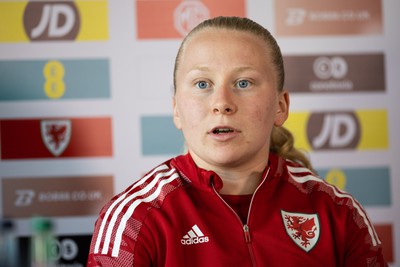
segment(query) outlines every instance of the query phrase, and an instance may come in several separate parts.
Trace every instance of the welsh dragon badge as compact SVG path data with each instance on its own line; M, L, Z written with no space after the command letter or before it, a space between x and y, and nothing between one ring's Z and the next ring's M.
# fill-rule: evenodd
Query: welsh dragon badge
M305 251L308 252L315 246L319 238L320 231L320 227L318 218L317 214L292 213L281 210L281 214L286 231L290 238L301 248Z

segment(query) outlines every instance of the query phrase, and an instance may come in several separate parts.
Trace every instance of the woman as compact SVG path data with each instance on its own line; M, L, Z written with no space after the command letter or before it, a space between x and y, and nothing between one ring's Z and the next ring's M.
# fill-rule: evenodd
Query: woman
M182 43L175 61L173 109L174 123L183 132L189 153L169 160L155 168L141 179L116 196L104 207L96 224L87 266L385 266L379 239L363 208L350 195L327 184L313 174L307 158L293 147L293 137L282 126L288 116L289 96L283 89L284 71L281 53L275 40L266 29L249 19L232 17L219 17L205 21L192 30Z

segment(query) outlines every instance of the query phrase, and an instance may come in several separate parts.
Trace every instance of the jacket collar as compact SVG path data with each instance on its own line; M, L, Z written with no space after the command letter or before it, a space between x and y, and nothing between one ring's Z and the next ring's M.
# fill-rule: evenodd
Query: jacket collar
M195 185L207 188L212 190L212 185L218 191L223 187L223 183L221 178L213 171L200 168L196 165L189 153L179 156L171 160L171 165L173 166L180 172L183 177L191 182ZM268 183L273 180L282 176L283 172L284 159L278 156L273 153L270 153L269 158L269 163L266 167L263 174L264 179L262 180L264 185Z

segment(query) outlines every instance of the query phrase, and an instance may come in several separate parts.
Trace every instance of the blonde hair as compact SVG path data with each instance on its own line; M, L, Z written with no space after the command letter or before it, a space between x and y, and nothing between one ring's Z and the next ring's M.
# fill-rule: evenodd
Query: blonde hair
M176 56L173 76L174 90L176 92L177 83L176 82L176 74L178 69L182 54L185 49L188 40L197 33L207 29L222 29L233 30L251 33L265 41L270 50L270 55L277 74L277 91L282 92L283 90L285 75L283 59L280 48L275 39L269 31L259 24L247 18L235 17L216 17L204 21L195 27L183 40ZM294 139L292 133L283 127L274 127L271 134L270 151L290 160L297 162L310 169L312 169L311 163L303 153L294 147Z

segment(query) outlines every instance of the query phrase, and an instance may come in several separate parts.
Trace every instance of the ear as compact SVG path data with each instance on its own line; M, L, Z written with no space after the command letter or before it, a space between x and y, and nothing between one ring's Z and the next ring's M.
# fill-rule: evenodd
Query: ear
M181 130L182 128L181 124L181 120L177 105L176 101L176 97L174 95L173 100L173 120L175 125L177 129Z
M274 125L277 126L282 126L287 119L289 114L289 109L290 101L288 92L284 90L280 94L279 92L278 101L278 108L275 116Z

